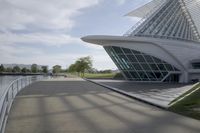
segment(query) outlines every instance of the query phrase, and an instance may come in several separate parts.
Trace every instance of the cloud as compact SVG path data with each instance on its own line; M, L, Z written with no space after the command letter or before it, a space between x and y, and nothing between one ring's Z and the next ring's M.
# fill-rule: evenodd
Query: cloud
M71 35L70 32L76 25L75 17L83 13L83 9L95 6L102 0L0 0L0 63L21 63L28 64L37 63L43 65L47 65L52 66L58 64L65 66L70 64L78 58L83 56L87 56L89 55L93 56L94 62L94 67L101 69L112 68L116 68L109 57L104 51L101 47L96 46L82 42L79 38ZM73 44L82 44L89 49L94 49L89 52L85 54L75 53L52 53L47 50L43 51L42 49L33 47L36 44L45 45L54 47ZM118 4L123 4L126 0L113 0ZM26 44L26 46L23 45Z
M2 30L13 29L18 30L22 29L26 29L30 26L40 29L63 29L63 28L67 30L71 29L74 25L75 23L72 18L77 15L80 14L80 9L86 8L98 4L98 0L75 0L71 1L65 0L16 0L0 0L0 29Z
M70 36L71 35L63 34L55 34L39 33L19 34L8 32L6 33L0 33L0 45L5 45L5 44L9 45L14 44L21 44L19 43L28 44L39 44L43 45L58 46L64 45L77 43L81 43L81 40L79 38Z
M125 0L116 0L117 4L121 5L125 3L127 1Z

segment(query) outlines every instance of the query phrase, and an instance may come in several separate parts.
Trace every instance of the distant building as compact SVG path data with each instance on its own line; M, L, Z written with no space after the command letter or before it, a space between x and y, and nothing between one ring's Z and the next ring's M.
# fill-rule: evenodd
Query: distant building
M31 64L4 64L2 65L6 68L12 68L16 66L19 66L21 70L23 68L31 69L31 65L33 64L29 65ZM42 70L42 67L44 66L48 68L48 66L43 65L37 65L37 69L40 70Z
M130 80L140 82L174 82L187 83L191 81L195 81L200 80L200 13L200 0L154 0L136 9L128 14L130 16L143 18L134 26L123 36L87 36L82 38L83 41L96 44L103 46L111 58L127 80Z

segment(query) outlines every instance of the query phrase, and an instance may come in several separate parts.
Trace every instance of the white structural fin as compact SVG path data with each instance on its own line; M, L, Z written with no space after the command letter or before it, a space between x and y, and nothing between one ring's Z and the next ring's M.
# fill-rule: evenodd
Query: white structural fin
M151 12L152 13L156 11L157 7L158 7L167 1L168 0L155 0L151 1L144 5L132 11L125 15L128 16L143 18L144 17Z
M195 25L198 31L199 34L200 32L200 0L184 0L184 2L186 6L187 10L188 10Z
M126 35L129 36L138 36L151 37L160 38L173 39L182 40L199 41L200 39L199 30L200 32L200 23L198 23L200 20L200 15L196 13L200 10L200 2L195 0L168 0L161 4L158 4L160 0L156 0L157 2L153 1L140 8L144 10L144 8L148 7L155 7L152 5L156 5L158 6L154 9L153 13L148 16L146 16L141 20L142 22L132 28ZM141 9L136 9L135 13ZM149 8L145 11L149 10L152 10Z

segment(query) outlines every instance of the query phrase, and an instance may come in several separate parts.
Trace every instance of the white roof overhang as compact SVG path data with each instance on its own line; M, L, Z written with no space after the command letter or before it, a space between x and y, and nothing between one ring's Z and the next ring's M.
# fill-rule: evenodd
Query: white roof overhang
M91 36L88 36L81 38L83 41L103 46L115 46L127 48L137 48L138 50L148 54L162 59L171 64L172 64L181 70L185 69L186 71L188 62L199 57L200 57L200 43L196 42L195 42L176 40L163 39L147 37L134 37L114 36L110 36L95 35ZM190 53L190 55L189 55L185 53Z

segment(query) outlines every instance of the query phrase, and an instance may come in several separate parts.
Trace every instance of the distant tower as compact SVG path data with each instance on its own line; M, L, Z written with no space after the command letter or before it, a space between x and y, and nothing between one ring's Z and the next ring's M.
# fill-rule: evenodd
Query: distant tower
M111 58L127 80L130 80L140 82L180 82L185 83L200 80L200 13L200 0L154 0L138 8L131 12L127 14L128 16L139 17L142 19L135 25L126 33L122 36L91 36L83 37L82 40L103 46Z

